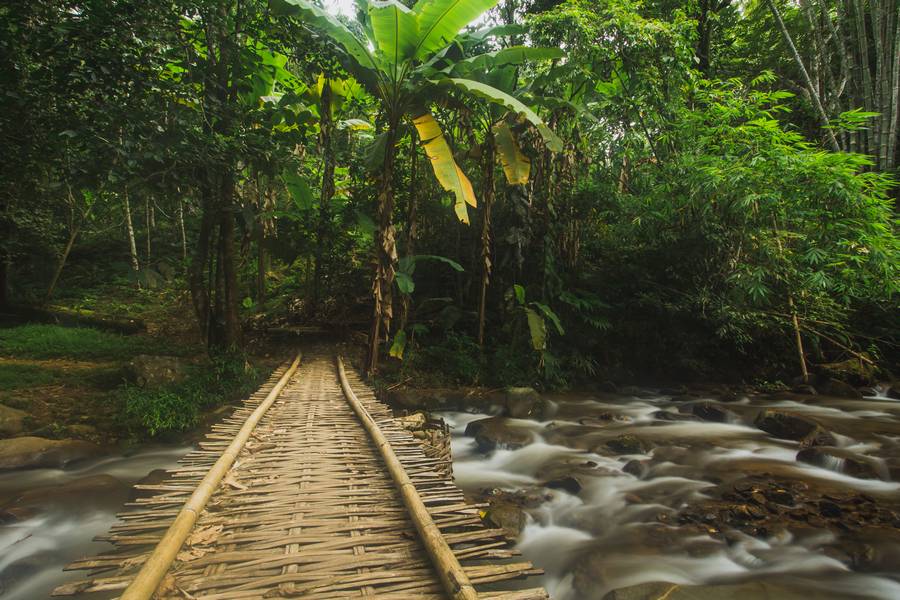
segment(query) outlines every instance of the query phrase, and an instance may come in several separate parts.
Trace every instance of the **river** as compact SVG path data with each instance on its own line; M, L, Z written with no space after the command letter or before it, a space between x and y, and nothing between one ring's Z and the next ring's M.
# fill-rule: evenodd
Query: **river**
M504 419L503 426L527 441L486 451L464 432L468 424L488 417L491 411L439 413L451 427L456 482L473 498L515 505L525 511L517 544L523 555L546 571L541 581L556 600L600 600L614 590L640 585L647 593L620 597L652 598L654 581L693 587L697 598L900 598L900 481L900 402L882 396L857 400L777 394L732 398L727 402L700 395L689 400L644 390L628 394L551 394L542 419ZM155 470L172 468L188 447L151 446L82 463L64 471L53 468L0 474L0 498L26 495L17 519L0 524L0 595L5 600L32 600L46 597L55 586L82 576L61 571L69 561L101 552L110 546L91 539L107 532L134 484ZM828 429L835 452L797 461L800 442L775 438L753 425L757 414L767 408L812 418Z

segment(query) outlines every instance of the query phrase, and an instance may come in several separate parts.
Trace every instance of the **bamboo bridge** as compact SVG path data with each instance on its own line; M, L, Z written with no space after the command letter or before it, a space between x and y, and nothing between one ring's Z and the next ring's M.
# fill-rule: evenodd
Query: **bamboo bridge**
M479 517L479 506L467 504L452 479L448 443L428 444L414 438L352 370L345 369L341 359L320 353L282 365L259 391L209 433L198 449L188 453L162 484L136 486L153 495L137 499L104 539L116 545L109 554L80 560L67 568L91 570L90 577L57 588L53 595L83 595L91 592L120 593L122 600L192 598L217 599L282 598L333 599L339 598L493 600L535 600L549 597L543 588L528 588L523 579L540 571L518 557L501 530L487 528Z

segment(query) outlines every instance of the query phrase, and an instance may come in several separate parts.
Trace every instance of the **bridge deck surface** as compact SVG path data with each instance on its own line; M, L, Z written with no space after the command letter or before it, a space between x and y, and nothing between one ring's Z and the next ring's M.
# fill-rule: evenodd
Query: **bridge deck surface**
M385 465L342 392L333 360L323 354L305 358L259 424L207 505L156 593L161 598L328 598L435 599L447 597ZM538 572L528 562L517 561L501 531L484 528L476 507L466 505L461 491L437 469L439 460L426 457L421 445L393 419L388 408L376 400L371 390L350 370L347 381L387 437L433 519L482 598L513 600L546 598L545 590L485 591L500 582ZM183 503L285 369L281 369L231 417L215 427L199 450L190 453L166 483L149 487L158 494L138 501L139 510L121 514L124 523L115 527L108 539L119 547L116 553L75 563L72 568L106 569L108 573L59 588L59 595L126 587Z

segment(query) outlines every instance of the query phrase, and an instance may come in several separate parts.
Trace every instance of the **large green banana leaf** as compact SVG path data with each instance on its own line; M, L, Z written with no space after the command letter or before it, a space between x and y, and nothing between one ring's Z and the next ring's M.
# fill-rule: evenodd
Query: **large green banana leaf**
M562 58L566 55L561 49L555 48L520 46L513 46L498 51L482 54L459 61L452 66L452 74L462 74L488 70L510 65L518 65L530 61L550 60Z
M456 163L451 150L438 123L427 111L412 121L419 135L436 177L443 189L454 193L456 200L454 208L458 218L464 223L469 223L466 205L477 206L477 202L471 182Z
M332 15L309 0L271 0L272 7L283 14L302 16L309 25L327 34L336 42L342 46L345 50L362 68L367 69L378 70L378 64L370 52L364 40L360 39Z
M513 133L506 122L502 121L493 126L494 139L497 151L507 180L510 185L523 185L528 182L530 174L530 161L520 150Z
M396 0L369 0L368 12L375 41L379 50L385 58L385 64L395 79L399 67L402 63L414 59L418 37L418 25L416 17L411 10Z
M419 36L415 56L418 60L423 61L435 52L444 48L454 40L462 29L485 12L498 4L499 0L419 0L412 9L417 19Z
M538 129L549 149L555 152L561 152L563 148L562 140L553 132L533 110L514 97L498 89L483 83L472 80L459 78L450 78L433 81L437 84L451 84L477 96L505 107L509 110L522 116Z

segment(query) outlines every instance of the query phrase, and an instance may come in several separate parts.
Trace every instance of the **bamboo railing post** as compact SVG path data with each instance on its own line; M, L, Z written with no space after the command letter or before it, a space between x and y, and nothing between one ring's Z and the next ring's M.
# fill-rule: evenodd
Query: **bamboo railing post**
M381 429L357 397L349 385L341 358L337 356L336 361L341 387L348 402L372 440L382 458L391 477L399 489L402 500L449 597L455 600L478 600L478 594L452 550L437 527L402 464Z
M149 600L155 593L211 496L234 463L256 426L274 402L299 366L302 355L298 354L290 366L265 398L247 419L233 440L209 471L183 506L173 522L140 570L135 578L121 596L119 600Z

